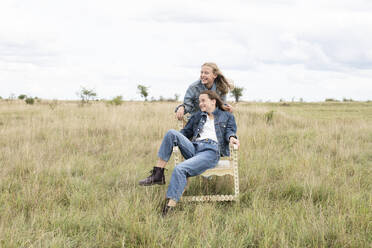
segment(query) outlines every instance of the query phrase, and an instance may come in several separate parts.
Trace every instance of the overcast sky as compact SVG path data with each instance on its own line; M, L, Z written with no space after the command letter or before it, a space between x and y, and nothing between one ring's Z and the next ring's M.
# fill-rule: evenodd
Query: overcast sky
M176 93L183 97L188 86L199 78L201 64L208 61L216 62L226 77L232 79L237 86L245 87L243 100L277 101L281 99L289 100L302 98L306 101L322 101L326 98L351 98L355 100L372 100L372 0L231 0L227 1L211 0L190 0L186 1L164 0L157 1L95 0L0 0L0 96L6 98L13 94L24 94L50 99L76 99L80 85L96 91L99 98L109 99L120 94L125 100L140 99L136 88L138 84L149 86L150 97L173 97Z

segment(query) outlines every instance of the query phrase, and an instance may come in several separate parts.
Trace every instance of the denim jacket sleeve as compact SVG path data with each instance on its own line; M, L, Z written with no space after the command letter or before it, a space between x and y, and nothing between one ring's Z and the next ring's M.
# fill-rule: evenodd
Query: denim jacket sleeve
M196 98L198 97L199 93L195 87L194 85L190 85L188 88L184 97L184 100L182 104L177 106L175 110L176 113L180 107L183 106L184 108L184 114L195 112L194 106L195 104Z
M193 136L193 124L195 120L195 115L192 115L187 123L184 128L180 130L180 131L183 135L189 139L191 139Z
M194 108L194 104L195 100L198 96L198 93L196 89L192 84L187 90L185 96L184 95L184 100L183 105L185 109L185 114L193 112Z
M225 139L228 144L229 142L229 138L232 136L236 137L237 127L234 115L230 114L230 116L226 124L226 132Z

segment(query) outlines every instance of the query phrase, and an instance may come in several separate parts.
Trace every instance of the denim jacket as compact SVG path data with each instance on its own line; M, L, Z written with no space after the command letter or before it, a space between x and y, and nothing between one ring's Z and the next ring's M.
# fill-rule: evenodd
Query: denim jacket
M180 105L176 108L176 112L180 106L184 106L185 110L184 114L188 113L193 114L200 110L199 105L199 97L200 93L206 90L208 90L206 86L202 83L200 79L195 82L191 84L188 88L184 97L184 101L182 105ZM224 95L223 96L216 86L216 83L214 82L211 89L210 90L214 91L220 96L222 101L226 103L226 94Z
M221 110L217 107L213 113L214 117L214 122L216 134L218 141L219 149L221 156L230 156L229 144L229 140L231 136L236 137L237 126L235 120L234 116L229 112ZM197 113L193 114L189 120L186 125L180 132L185 136L193 141L195 141L198 136L202 130L203 126L206 121L207 117L207 113L199 111Z

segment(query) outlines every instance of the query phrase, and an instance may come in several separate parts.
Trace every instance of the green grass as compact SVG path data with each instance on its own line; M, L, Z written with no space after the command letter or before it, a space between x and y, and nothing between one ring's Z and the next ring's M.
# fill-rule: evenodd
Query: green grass
M136 183L145 177L156 161L157 149L166 131L177 126L173 115L174 103L145 103L125 102L119 106L111 106L99 102L81 108L78 103L60 102L52 109L45 101L31 106L19 101L10 102L0 101L0 247L372 247L372 103L347 102L343 103L290 103L284 106L280 103L241 103L235 106L235 114L238 124L238 134L241 144L239 152L240 193L240 203L180 203L175 213L164 219L159 216L160 206L166 193L167 186L141 187ZM208 191L214 193L231 192L231 178L213 178L200 184L198 178L192 178L187 194L205 192L208 184ZM174 164L171 162L166 173L168 183ZM272 112L271 120L267 122L267 113Z

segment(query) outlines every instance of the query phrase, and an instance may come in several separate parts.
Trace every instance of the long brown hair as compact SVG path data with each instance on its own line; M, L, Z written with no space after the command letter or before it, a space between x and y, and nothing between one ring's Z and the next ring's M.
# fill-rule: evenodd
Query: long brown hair
M202 65L202 67L207 66L211 68L212 68L214 74L218 76L217 77L215 80L217 89L221 92L222 95L224 95L234 88L233 84L223 75L221 71L218 67L216 63L211 62L207 62Z
M210 100L216 100L216 107L217 107L223 111L226 111L226 109L223 102L219 96L215 91L209 90L205 90L200 93L200 95L202 94L206 94Z

